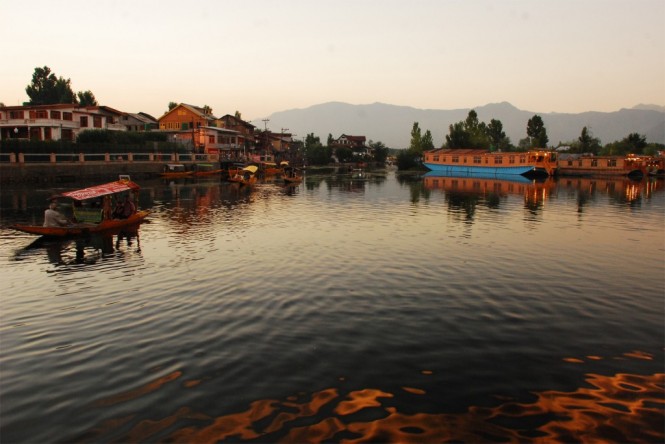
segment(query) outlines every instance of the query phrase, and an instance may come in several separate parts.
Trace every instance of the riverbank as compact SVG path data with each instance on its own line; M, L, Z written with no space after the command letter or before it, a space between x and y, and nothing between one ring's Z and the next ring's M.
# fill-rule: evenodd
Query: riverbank
M0 183L31 183L66 182L78 179L93 178L97 179L104 178L116 178L121 174L127 174L134 178L148 178L158 176L163 168L163 163L149 162L138 162L116 161L110 162L98 161L88 161L84 163L74 162L68 164L63 162L55 163L44 163L0 164Z

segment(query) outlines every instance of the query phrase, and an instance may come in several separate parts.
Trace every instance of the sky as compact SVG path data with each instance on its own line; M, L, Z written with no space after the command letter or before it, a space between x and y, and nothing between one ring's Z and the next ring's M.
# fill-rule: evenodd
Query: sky
M0 65L0 103L17 106L29 100L25 90L31 82L35 68L48 66L57 77L69 78L74 92L91 90L99 104L130 113L145 112L159 118L172 102L211 107L215 116L240 112L244 120L257 122L273 113L335 101L356 104L384 103L426 109L465 109L506 101L523 110L546 113L610 112L640 104L665 105L665 0L339 0L110 0L104 1L0 0L0 37L3 59Z

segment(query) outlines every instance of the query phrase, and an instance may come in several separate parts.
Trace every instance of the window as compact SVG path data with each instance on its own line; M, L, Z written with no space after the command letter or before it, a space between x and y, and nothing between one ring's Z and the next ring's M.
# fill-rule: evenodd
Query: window
M592 159L591 164L592 167L597 167L598 165L597 159Z
M573 161L574 160L570 159L568 161L568 166L572 166L573 165Z
M526 163L526 156L522 155L521 155L519 159L519 162L522 164Z
M68 121L73 121L73 114L70 112L63 112L62 115L62 119Z
M473 159L473 163L476 164L480 164L481 162L481 157L479 156L474 156Z
M439 156L437 155L435 156L433 156L433 160L434 162L438 162L439 160Z
M609 159L608 162L608 167L615 167L617 166L616 161L616 159Z
M509 156L509 164L514 164L515 162L515 156Z
M59 111L51 110L50 113L50 117L51 119L60 120L61 118L61 112Z
M45 127L44 130L44 140L52 140L52 135L51 128L49 127Z
M32 119L46 119L47 117L47 111L45 110L30 110L29 113L29 117Z
M495 156L495 164L502 164L503 162L502 156Z
M459 163L459 157L457 156L453 156L452 158L452 162L455 163Z
M100 116L93 116L93 126L96 128L102 128L102 117Z
M24 111L9 111L9 118L12 119L23 119L24 117Z
M88 117L86 116L81 116L80 119L80 127L84 128L88 127Z
M211 144L214 144L215 142L215 137L214 135L210 135L208 138L208 142Z

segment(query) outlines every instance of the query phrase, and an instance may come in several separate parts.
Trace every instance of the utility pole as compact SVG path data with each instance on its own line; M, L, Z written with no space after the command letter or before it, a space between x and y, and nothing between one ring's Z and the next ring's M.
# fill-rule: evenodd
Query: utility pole
M270 119L265 119L261 120L264 122L264 155L267 154L268 149L267 147L269 143L269 140L267 130L267 121L268 123Z

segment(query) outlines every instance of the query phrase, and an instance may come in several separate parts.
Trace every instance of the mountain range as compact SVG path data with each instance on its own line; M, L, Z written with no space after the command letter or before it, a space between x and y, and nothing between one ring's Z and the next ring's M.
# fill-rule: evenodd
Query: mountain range
M624 108L614 112L544 113L521 110L507 102L489 104L472 108L446 110L440 109L423 109L379 103L356 105L339 102L329 102L305 108L276 112L267 117L271 128L284 128L284 132L294 133L294 138L302 139L312 132L325 144L330 133L335 139L344 134L348 135L365 136L368 141L381 142L389 148L405 148L409 146L414 122L418 122L422 134L430 130L436 147L442 146L449 131L449 125L466 119L469 111L474 108L480 121L488 124L492 118L502 122L504 131L515 146L526 136L527 121L537 114L542 118L549 138L549 146L555 146L577 140L585 126L604 144L620 140L632 133L637 133L646 137L647 142L665 144L665 107L656 105L638 105L630 109Z

